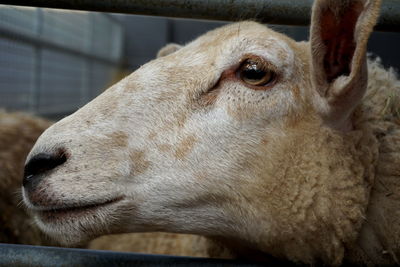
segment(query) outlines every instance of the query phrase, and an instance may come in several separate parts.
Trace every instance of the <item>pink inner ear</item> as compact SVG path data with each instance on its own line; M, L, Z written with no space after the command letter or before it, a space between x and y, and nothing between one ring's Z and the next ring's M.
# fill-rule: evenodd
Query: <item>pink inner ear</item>
M326 80L330 83L340 76L345 75L349 75L351 71L351 64L354 53L356 47L356 43L354 35L355 27L359 16L363 9L363 6L361 2L351 3L344 11L346 11L337 15L329 8L321 12L321 35L322 41L325 46L326 50L324 57L324 68L326 75Z

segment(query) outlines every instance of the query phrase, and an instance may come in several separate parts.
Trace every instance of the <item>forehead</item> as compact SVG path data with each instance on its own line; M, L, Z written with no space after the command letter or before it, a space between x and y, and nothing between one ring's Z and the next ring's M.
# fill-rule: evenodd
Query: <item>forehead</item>
M182 52L195 53L197 57L205 57L215 59L231 59L225 65L237 61L246 54L255 54L263 57L278 67L282 67L293 62L295 51L298 50L297 43L285 35L276 32L261 24L254 22L239 22L216 29L205 34L187 45Z
M222 42L228 39L233 38L239 38L245 36L249 36L250 38L255 40L260 39L264 39L268 37L283 38L283 39L292 40L287 36L274 31L270 29L266 26L262 24L256 22L248 21L239 22L230 24L213 30L208 32L196 40L200 42L207 40L205 39L211 40L214 42Z

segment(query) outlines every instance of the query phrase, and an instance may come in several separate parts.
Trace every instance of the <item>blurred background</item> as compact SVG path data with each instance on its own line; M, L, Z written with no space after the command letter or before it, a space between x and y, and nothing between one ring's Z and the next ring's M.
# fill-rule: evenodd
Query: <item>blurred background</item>
M88 102L108 87L156 56L157 51L166 44L171 42L185 44L205 32L225 24L225 22L190 20L89 12L7 6L0 4L0 109L25 111L53 119L58 119L71 113ZM381 57L384 65L400 69L400 34L375 32L369 44L369 51ZM295 26L270 26L279 31L285 33L298 40L306 40L308 36L308 28Z

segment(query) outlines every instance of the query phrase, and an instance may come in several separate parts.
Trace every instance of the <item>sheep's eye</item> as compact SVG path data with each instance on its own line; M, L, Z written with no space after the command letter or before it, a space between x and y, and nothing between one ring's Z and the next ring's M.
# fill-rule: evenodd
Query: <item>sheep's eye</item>
M238 74L241 80L247 84L253 86L263 86L267 85L273 81L275 77L275 73L271 70L270 70L263 65L262 62L250 59L246 59L242 64L238 70Z

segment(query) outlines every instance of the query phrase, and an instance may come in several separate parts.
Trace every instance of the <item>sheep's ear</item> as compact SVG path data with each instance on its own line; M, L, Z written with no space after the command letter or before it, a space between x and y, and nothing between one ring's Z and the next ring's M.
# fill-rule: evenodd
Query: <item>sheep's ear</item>
M157 58L163 57L173 53L181 48L183 46L173 43L171 43L166 45L159 50L157 54Z
M353 110L361 100L365 92L367 85L367 76L366 53L368 39L378 18L380 5L381 0L316 0L313 7L311 25L310 41L311 45L311 77L313 86L318 93L319 97L319 107L322 114L327 123L333 127L341 129L348 128Z

